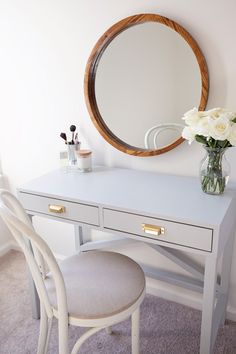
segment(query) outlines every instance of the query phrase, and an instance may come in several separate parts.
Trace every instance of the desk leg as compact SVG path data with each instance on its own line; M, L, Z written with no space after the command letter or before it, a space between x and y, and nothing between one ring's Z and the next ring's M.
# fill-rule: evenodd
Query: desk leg
M79 226L75 225L74 228L75 244L75 248L76 252L81 252L81 246L82 246L84 242L83 237L83 230L82 226Z
M75 244L75 248L76 252L81 253L79 252L87 251L81 246L83 246L87 243L90 243L91 239L91 228L88 226L79 226L75 225L74 228Z
M231 267L232 256L234 239L234 233L233 233L227 243L224 250L222 258L221 279L221 283L220 287L221 289L221 293L225 295L224 297L223 310L221 320L221 325L224 325L226 316L226 312L228 300L229 284L230 281Z
M213 345L212 341L213 335L213 320L215 305L216 284L217 278L217 258L210 255L206 257L205 263L204 286L203 298L202 311L201 336L200 343L200 354L211 354Z

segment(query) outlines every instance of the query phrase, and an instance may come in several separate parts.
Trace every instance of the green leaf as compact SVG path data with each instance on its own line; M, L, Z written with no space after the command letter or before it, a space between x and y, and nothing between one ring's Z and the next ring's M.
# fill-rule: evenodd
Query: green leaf
M231 147L231 145L229 141L227 140L225 140L224 143L223 148L230 147Z
M205 137L201 135L196 135L195 137L196 141L205 145L207 144L207 140L206 137Z
M207 143L209 143L207 145L212 148L215 148L217 143L215 139L211 138L210 138Z
M225 141L218 141L218 142L219 147L223 147L222 148L226 147L227 143L227 140L223 140Z
M232 118L232 122L235 123L236 123L236 116L233 120Z

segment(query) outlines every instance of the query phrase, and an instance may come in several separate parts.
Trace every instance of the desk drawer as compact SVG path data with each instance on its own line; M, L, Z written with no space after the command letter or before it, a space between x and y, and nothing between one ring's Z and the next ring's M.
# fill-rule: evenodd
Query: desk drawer
M147 238L179 245L211 252L212 248L212 230L210 229L165 220L128 213L107 209L103 209L104 224L104 228L128 233L141 236ZM158 233L158 227L160 227L160 235L154 235ZM144 227L146 231L142 231Z
M98 207L74 202L70 202L58 199L44 197L36 195L24 193L19 193L19 197L21 202L26 210L38 213L40 213L60 218L89 224L99 226L99 216Z

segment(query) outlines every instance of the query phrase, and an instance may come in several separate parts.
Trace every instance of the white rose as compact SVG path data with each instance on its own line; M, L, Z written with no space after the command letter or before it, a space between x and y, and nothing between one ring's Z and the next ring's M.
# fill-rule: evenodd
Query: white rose
M213 119L217 119L221 117L221 115L225 113L226 111L226 110L219 107L215 108L214 108L207 111L205 111L205 115Z
M236 118L236 112L228 112L228 117L231 121L232 120Z
M228 139L230 143L232 146L236 146L236 124L233 124L231 128L231 131Z
M221 117L217 119L213 119L209 118L209 133L212 138L216 140L220 140L222 141L228 139L229 135L231 131L231 124L228 118L224 116Z
M196 125L198 122L200 118L200 115L197 109L198 108L194 108L184 114L184 117L181 119L185 120L185 123L190 126Z
M208 117L201 117L196 125L193 127L191 128L194 130L195 134L202 135L205 137L209 137L210 136L210 132L209 119Z
M209 117L213 119L217 119L224 116L230 120L234 119L236 117L236 113L223 108L213 108L213 109L206 111L205 110L205 114L209 116Z
M187 140L188 140L189 144L191 144L195 139L195 134L196 134L191 127L185 127L182 132L182 137Z

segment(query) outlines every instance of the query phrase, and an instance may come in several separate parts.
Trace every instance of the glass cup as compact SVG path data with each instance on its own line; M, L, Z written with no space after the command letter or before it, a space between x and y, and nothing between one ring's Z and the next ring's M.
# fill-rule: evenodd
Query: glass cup
M80 145L80 143L74 144L67 143L67 150L68 168L71 169L76 169L77 167L77 161L76 152L79 151Z
M78 150L77 152L76 150L77 160L77 169L81 172L90 172L92 169L92 152L89 150Z

